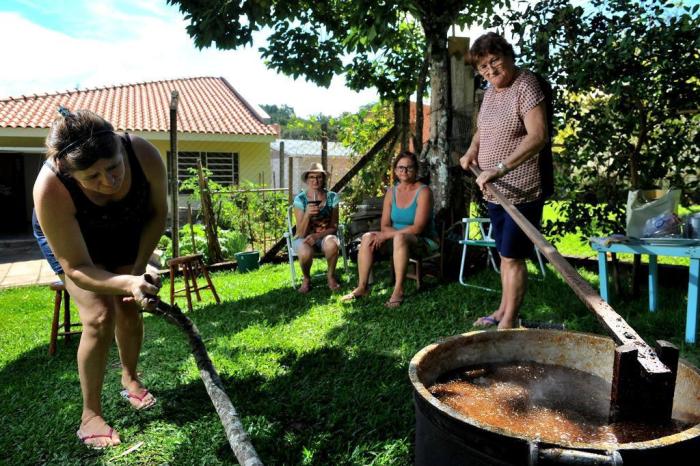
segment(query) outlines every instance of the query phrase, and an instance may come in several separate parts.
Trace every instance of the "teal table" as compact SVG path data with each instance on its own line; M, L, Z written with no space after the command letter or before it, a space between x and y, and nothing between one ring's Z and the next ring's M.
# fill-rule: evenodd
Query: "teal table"
M656 312L658 303L657 296L657 256L686 257L690 259L685 336L685 341L689 343L695 343L696 339L699 292L698 288L700 272L700 242L694 242L688 241L685 245L648 244L644 242L613 243L607 246L591 240L590 246L598 253L598 258L600 289L600 296L609 303L608 282L608 277L606 253L622 253L648 255L649 312Z

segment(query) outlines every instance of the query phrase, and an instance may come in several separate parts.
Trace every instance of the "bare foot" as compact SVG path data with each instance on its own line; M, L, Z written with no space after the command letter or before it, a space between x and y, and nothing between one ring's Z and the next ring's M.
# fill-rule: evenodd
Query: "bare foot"
M119 445L121 443L118 432L108 425L101 416L95 415L81 422L80 428L76 433L81 442L89 448L96 449L102 449L108 447Z
M336 291L340 289L341 287L337 280L334 276L329 276L327 280L329 289L332 291Z
M304 278L301 285L297 291L302 294L306 294L310 292L311 288L311 286L310 279L306 278Z
M362 298L368 295L370 293L365 289L356 288L355 290L348 294L343 296L340 301L347 302Z

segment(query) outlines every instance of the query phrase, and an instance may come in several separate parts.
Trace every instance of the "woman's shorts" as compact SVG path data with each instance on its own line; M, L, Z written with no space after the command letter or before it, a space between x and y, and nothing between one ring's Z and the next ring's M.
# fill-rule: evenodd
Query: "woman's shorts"
M35 210L32 213L32 224L34 237L35 237L42 253L53 271L58 275L65 274L60 264L54 255L42 230L37 220Z
M491 237L495 240L497 250L502 257L517 259L527 259L533 254L533 243L514 221L501 205L489 202L487 205L492 227ZM516 205L514 206L539 230L544 203L543 199Z
M323 242L327 239L336 242L336 244L340 244L338 238L334 235L326 235L315 242L313 246L314 252L322 252L322 246ZM295 238L293 241L292 246L295 253L298 254L300 246L304 242L304 238Z

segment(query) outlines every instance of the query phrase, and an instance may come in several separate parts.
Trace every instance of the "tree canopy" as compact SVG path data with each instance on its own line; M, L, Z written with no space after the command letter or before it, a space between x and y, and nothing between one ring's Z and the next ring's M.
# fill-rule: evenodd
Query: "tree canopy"
M700 17L698 5L682 7L681 3L662 0L593 0L583 8L565 0L551 0L528 7L524 12L513 12L502 22L497 18L497 25L509 25L515 33L522 61L548 78L559 92L555 105L560 154L556 157L558 195L566 212L559 222L550 224L550 233L561 234L578 231L593 235L597 229L610 233L624 230L624 213L628 189L649 188L669 185L683 188L687 202L698 201L698 168L700 160Z

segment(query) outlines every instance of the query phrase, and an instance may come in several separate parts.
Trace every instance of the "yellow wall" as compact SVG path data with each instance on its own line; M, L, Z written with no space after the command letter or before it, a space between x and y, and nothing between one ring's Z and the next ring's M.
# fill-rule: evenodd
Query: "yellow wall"
M178 152L200 151L203 152L230 152L239 154L239 181L247 181L258 183L260 174L264 175L263 183L271 184L270 161L270 142L237 142L215 141L178 141ZM170 148L169 141L152 141L161 153L164 158Z

